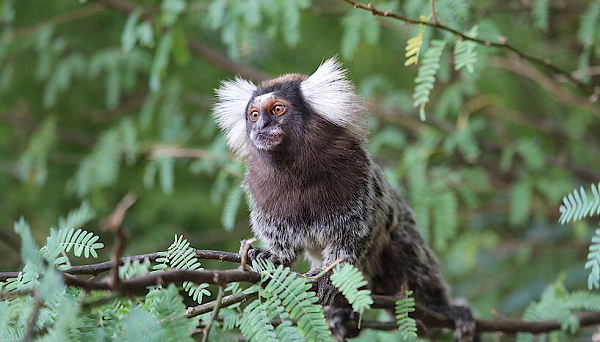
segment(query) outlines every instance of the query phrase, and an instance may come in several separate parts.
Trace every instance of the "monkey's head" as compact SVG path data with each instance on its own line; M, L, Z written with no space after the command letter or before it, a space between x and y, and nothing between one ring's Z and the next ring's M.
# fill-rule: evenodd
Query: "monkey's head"
M217 102L214 108L214 115L220 127L226 132L229 147L239 156L246 156L254 149L265 152L286 151L293 152L312 140L318 139L315 135L335 134L331 129L329 133L322 129L316 130L314 122L321 121L340 128L351 136L361 139L365 138L365 111L362 100L356 93L353 85L346 77L346 72L335 58L331 58L322 64L312 75L288 74L256 85L240 78L224 82L217 92ZM312 135L312 139L306 138Z

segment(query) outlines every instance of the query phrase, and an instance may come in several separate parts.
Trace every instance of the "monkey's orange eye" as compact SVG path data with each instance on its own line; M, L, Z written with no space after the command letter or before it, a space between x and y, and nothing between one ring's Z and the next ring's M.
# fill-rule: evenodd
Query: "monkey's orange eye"
M284 114L286 110L286 106L282 105L278 104L280 105L275 105L272 109L272 113L276 115L280 115Z
M256 121L259 117L259 112L255 110L250 113L250 118L252 121Z

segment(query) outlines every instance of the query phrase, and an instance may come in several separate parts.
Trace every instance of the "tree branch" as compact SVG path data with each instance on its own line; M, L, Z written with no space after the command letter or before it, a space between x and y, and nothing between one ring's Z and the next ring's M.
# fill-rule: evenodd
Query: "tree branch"
M142 293L150 286L173 284L179 285L186 281L192 282L198 284L205 283L214 285L223 286L232 282L241 282L256 283L261 280L259 273L248 271L243 271L238 269L228 270L199 271L191 270L177 269L153 273L122 280L122 288L121 292L125 294L131 294ZM86 290L113 290L111 281L93 281L65 274L63 274L63 279L66 285L77 287Z
M89 275L96 276L104 272L109 271L112 267L112 261L107 261L102 263L74 266L64 272L71 275ZM217 260L221 262L228 261L226 262L240 263L240 258L237 253L209 250L196 250L196 255L199 259L210 260ZM142 261L146 258L152 262L161 256L156 253L147 253L149 254L144 254L121 258L119 260L119 265L122 265L126 260L133 261ZM0 272L0 281L4 281L9 278L14 278L18 276L19 272Z
M518 49L509 43L504 39L499 42L493 42L474 37L469 36L464 33L445 25L441 24L437 21L432 22L413 19L397 14L391 11L381 11L375 8L372 4L364 5L352 0L343 0L356 8L365 10L371 12L372 15L393 18L411 24L419 24L450 32L460 37L461 39L471 41L481 45L495 47L512 51L522 58L547 69L555 74L562 75L578 88L592 97L596 92L594 88L585 84L576 78L569 72L551 63L550 59L542 59L528 54Z

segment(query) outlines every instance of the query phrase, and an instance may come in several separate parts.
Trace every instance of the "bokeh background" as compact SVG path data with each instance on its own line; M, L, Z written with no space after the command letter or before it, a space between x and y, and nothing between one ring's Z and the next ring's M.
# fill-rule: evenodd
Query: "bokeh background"
M204 0L0 0L0 270L20 270L19 252L14 248L13 223L23 216L29 222L40 245L59 219L86 200L98 215L86 228L100 235L107 246L98 259L108 261L112 237L99 228L100 222L126 193L133 191L140 198L124 222L131 237L125 252L129 255L164 250L181 233L197 248L237 251L240 239L251 237L246 203L240 184L244 165L230 155L210 112L218 82L239 75L256 81L289 72L312 73L324 59L338 54L361 94L369 101L371 134L369 148L387 176L414 208L420 227L439 256L455 296L468 298L480 317L517 316L550 285L560 280L568 290L587 289L588 271L584 269L589 241L599 222L593 219L568 225L559 225L559 204L572 189L600 181L600 106L597 101L600 82L600 1L535 1L435 0L436 19L443 24L492 42L507 41L520 50L572 73L585 87L574 87L562 74L520 58L505 48L471 45L471 68L455 69L456 36L435 28L425 29L421 51L425 55L433 38L446 42L429 102L423 107L428 119L421 121L412 99L422 55L417 65L404 66L406 41L418 34L420 27L389 18L376 17L341 0L266 0L262 1ZM376 7L416 18L431 15L430 2L422 0L374 1ZM227 266L206 261L205 268Z

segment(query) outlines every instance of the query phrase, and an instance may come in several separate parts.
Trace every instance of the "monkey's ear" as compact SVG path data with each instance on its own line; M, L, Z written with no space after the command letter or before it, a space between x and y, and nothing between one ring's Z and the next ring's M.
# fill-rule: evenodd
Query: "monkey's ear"
M347 128L352 133L363 138L366 134L366 110L361 97L357 94L354 86L346 77L347 70L343 69L341 64L336 57L332 57L320 65L316 71L300 84L301 91L305 100L316 113L335 125Z
M217 101L213 108L213 114L219 127L225 131L227 139L228 145L233 152L241 156L247 154L247 146L245 112L246 107L253 93L256 89L255 85L249 81L239 78L232 81L227 81L223 82L220 88L216 89Z

